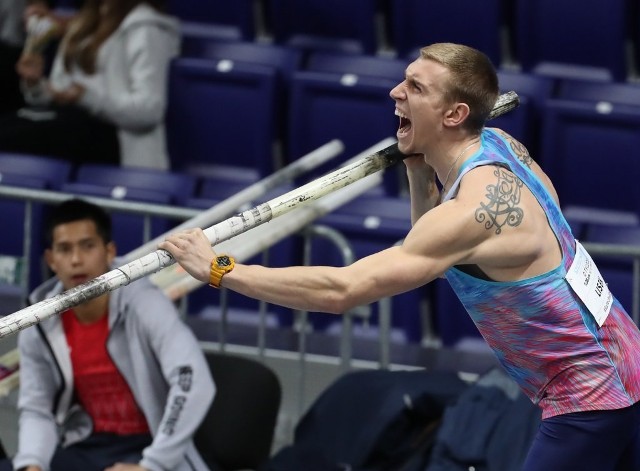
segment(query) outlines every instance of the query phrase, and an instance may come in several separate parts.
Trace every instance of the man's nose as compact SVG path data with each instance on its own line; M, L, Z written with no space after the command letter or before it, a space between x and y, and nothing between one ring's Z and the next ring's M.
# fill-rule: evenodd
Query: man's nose
M395 87L391 89L389 94L392 99L402 99L404 95L401 93L401 89L403 82L398 83Z
M73 247L71 253L71 259L73 263L79 263L82 259L82 251L80 247Z

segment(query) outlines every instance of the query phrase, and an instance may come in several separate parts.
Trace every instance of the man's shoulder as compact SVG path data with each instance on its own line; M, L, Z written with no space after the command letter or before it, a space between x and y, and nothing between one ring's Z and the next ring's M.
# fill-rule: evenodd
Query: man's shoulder
M124 310L128 313L133 313L136 315L147 315L147 313L155 313L177 315L177 309L173 303L159 287L154 284L147 278L143 278L124 287L120 288L112 293L117 309Z

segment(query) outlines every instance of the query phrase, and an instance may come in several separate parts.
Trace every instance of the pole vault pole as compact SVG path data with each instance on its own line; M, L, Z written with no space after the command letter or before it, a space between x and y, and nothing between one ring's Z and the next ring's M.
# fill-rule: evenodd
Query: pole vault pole
M218 223L203 231L212 245L222 242L318 199L327 194L344 187L367 176L396 164L407 157L398 150L396 143L377 152L352 163L280 196ZM0 320L0 338L16 333L43 320L68 309L156 272L174 263L173 257L166 250L157 250L142 257L108 272L94 279L6 316ZM501 115L517 107L519 102L518 95L514 92L509 92L499 96L489 118Z
M279 218L277 224L265 224L230 239L217 245L217 250L223 253L232 253L237 262L242 262L270 247L291 234L300 230L314 220L343 205L382 182L382 172L378 172L351 184L349 186L332 193L311 204L302 207ZM150 280L167 294L173 300L180 298L204 284L192 277L176 263L172 265L150 276ZM344 163L345 166L394 143L396 139L389 137L364 150Z
M335 139L296 160L287 166L279 170L233 195L174 228L169 232L157 237L125 255L122 263L129 263L156 249L159 243L169 234L196 227L207 227L231 215L244 204L257 198L281 184L288 182L328 161L344 151L344 146L342 142Z

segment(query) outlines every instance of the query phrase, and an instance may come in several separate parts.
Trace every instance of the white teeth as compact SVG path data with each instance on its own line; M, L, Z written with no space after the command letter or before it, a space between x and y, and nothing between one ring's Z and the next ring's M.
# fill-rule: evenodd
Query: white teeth
M400 117L408 119L408 117L403 113L396 108L395 111L395 115Z

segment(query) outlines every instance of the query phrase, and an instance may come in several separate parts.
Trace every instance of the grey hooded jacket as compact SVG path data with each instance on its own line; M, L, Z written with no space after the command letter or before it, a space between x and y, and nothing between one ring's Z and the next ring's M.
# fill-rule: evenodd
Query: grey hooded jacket
M110 293L109 310L110 333L107 342L107 349L117 368L122 373L146 419L153 436L153 443L144 450L140 465L152 471L209 471L193 444L192 436L204 417L213 399L215 387L203 353L193 333L181 320L172 302L147 279L142 279ZM57 446L72 444L89 436L92 431L92 421L78 404L73 404L73 376L70 357L60 317L54 316L20 332L18 342L21 361L20 371L21 381L18 404L19 412L19 441L18 452L13 462L16 470L28 464L38 465L46 471ZM30 302L37 302L61 292L62 286L54 277L31 293Z

